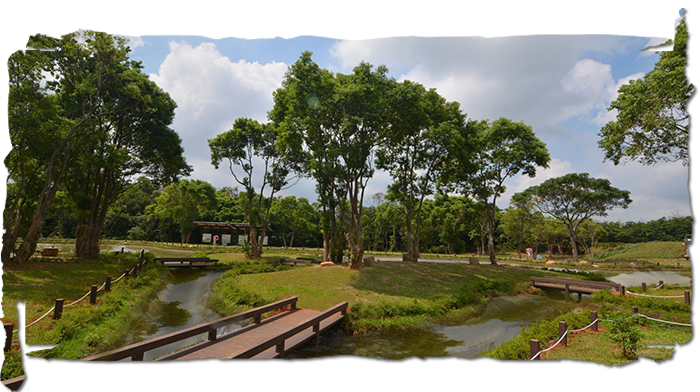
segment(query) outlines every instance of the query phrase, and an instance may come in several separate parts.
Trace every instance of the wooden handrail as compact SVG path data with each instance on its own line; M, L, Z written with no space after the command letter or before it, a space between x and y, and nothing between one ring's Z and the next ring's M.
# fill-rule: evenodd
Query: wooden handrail
M134 360L143 360L143 354L148 351L194 336L205 333L209 333L208 340L216 340L218 328L251 318L258 319L263 314L291 304L292 309L295 309L298 297L292 297L287 299L283 300L247 311L222 318L213 322L201 324L158 337L99 354L81 359L87 361L115 361L130 357Z
M597 287L603 287L607 288L611 287L620 288L621 284L616 283L612 282L604 282L583 280L563 278L551 277L530 277L530 282L556 283L569 284L573 284L582 286Z
M23 375L2 381L2 384L6 387L12 391L14 391L18 390L21 386L25 379L25 375Z
M228 359L251 358L270 348L275 346L289 338L319 323L334 314L340 312L344 315L348 307L348 302L342 302L322 312L317 316L270 340L260 345ZM206 366L202 371L190 376L185 379L181 379L165 385L161 388L151 390L150 392L180 392L192 388L213 377L221 375L227 370L237 365L230 363L216 363Z

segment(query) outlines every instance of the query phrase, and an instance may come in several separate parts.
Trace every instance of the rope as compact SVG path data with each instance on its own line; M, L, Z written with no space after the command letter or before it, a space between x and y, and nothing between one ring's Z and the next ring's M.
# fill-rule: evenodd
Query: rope
M79 302L85 298L90 294L90 292L89 290L86 294L79 299L69 304L63 306L66 307L71 306Z
M123 274L118 278L110 283L112 283L112 284L117 282L121 279L127 274L125 273Z
M41 320L49 314L55 309L55 306L53 307L43 315L25 327L25 329L35 324L39 321ZM19 326L18 329L11 331L14 333L19 331Z
M662 298L684 298L684 295L678 296L657 296L640 294L629 291L626 292L629 294L630 294L643 297Z
M579 332L589 328L595 324L595 323L599 321L599 319L597 319L595 320L585 327L581 328L581 329L569 331L572 332Z
M657 319L641 314L636 314L640 317L646 318L647 319L665 323L683 326L692 327L692 325L690 324L679 323L675 322Z

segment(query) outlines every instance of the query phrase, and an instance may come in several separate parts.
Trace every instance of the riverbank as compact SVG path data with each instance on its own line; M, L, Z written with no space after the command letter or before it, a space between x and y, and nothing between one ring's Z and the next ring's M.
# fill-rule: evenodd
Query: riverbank
M606 332L606 319L621 312L624 317L632 317L631 308L636 305L640 314L664 320L686 324L690 323L690 305L670 299L614 295L608 291L600 291L591 297L590 309L575 311L550 321L538 322L513 339L506 342L496 349L480 354L495 359L524 359L529 357L529 339L536 339L543 343L558 338L558 320L567 321L568 330L578 329L588 324L588 310L596 310L600 319L600 332L583 331L570 337L568 347L557 347L541 359L575 359L593 361L607 365L622 365L630 360L620 355L621 350ZM695 355L693 346L681 352L674 363L661 368L648 364L625 370L607 371L584 365L545 365L538 371L526 371L515 374L512 378L489 387L488 391L546 390L616 390L621 385L639 386L639 390L655 390L673 385L679 386L677 390L692 390L694 383ZM414 375L415 382L403 388L400 392L461 392L463 368L468 367L476 370L477 384L495 381L516 369L517 365L500 365L489 362L469 363L450 362L434 364L428 368ZM654 343L674 346L674 342L684 343L690 338L690 329L657 322L639 317L635 319L642 325L642 347L637 354L659 360L665 360L671 355L672 347L653 347ZM675 293L678 288L670 288L664 295ZM562 374L569 375L563 381Z
M20 265L4 265L3 306L4 322L12 322L17 329L17 313L14 303L20 300L26 301L25 309L27 325L51 309L56 298L63 298L65 303L62 318L54 321L51 314L25 329L27 344L59 345L55 348L28 354L50 358L77 359L93 353L105 351L121 345L133 322L141 311L164 285L164 277L169 271L155 266L152 253L144 255L148 263L136 277L123 278L112 284L110 293L98 292L97 305L90 305L88 297L68 307L70 303L82 297L94 283L100 286L107 276L111 276L113 281L138 262L138 254L103 254L98 260L51 260L35 259ZM3 377L13 378L21 367L18 344L14 346L14 352L7 356L6 365L3 369Z
M529 286L529 276L570 276L560 271L545 271L505 266L477 265L446 263L426 263L382 262L373 267L356 271L340 266L322 267L318 266L296 267L287 270L260 274L239 274L232 270L222 275L214 286L210 301L215 310L223 315L237 312L292 296L299 296L298 307L322 310L345 300L350 304L349 321L345 327L354 333L366 332L371 330L393 328L405 329L422 325L428 322L448 323L475 316L490 298L497 296L510 296L534 292Z

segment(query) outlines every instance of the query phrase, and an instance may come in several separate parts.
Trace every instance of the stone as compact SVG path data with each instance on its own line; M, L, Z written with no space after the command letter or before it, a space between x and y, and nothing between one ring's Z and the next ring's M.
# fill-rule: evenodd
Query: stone
M363 259L363 266L368 267L372 267L374 266L376 261L374 256L364 256Z
M330 261L325 261L320 264L321 268L322 267L334 266L334 262Z
M550 261L552 260L548 261L544 264L555 264L555 261Z
M480 263L478 257L469 257L469 264L474 265L479 265Z
M578 264L588 264L588 261L584 260L582 260L578 262L580 263Z

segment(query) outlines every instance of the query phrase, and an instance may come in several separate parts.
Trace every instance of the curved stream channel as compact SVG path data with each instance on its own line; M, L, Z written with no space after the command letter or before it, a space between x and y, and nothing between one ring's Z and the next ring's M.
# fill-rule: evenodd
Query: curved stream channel
M477 357L480 352L488 351L519 334L522 328L542 319L552 319L582 304L573 301L564 301L564 293L547 292L545 296L498 297L491 300L479 317L452 325L434 324L408 331L376 331L351 337L341 332L328 334L318 346L310 344L291 354L288 358L311 358L342 355L350 355L384 359L401 359L411 357L443 357L447 356L467 358ZM213 282L224 272L199 269L171 270L167 287L152 301L127 338L127 344L159 336L199 324L215 320L220 317L206 306ZM636 272L612 277L608 280L632 286L645 282L649 284L663 280L668 283L687 284L691 280L674 272ZM206 339L204 334L144 353L144 360L150 360ZM240 326L233 325L218 333L223 334Z

